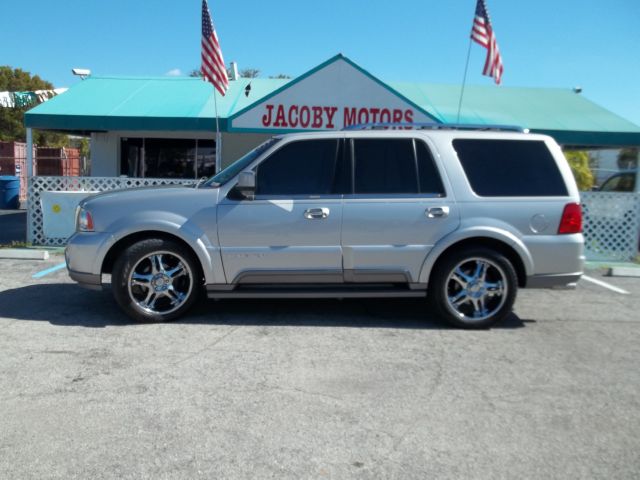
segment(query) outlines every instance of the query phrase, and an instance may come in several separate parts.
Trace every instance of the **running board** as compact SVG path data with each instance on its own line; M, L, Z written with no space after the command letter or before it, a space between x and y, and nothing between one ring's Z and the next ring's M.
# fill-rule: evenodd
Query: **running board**
M383 285L379 286L330 286L325 284L316 286L284 285L250 285L238 286L232 290L223 290L218 286L207 286L207 297L216 299L235 298L376 298L426 297L425 289L412 290L404 286Z

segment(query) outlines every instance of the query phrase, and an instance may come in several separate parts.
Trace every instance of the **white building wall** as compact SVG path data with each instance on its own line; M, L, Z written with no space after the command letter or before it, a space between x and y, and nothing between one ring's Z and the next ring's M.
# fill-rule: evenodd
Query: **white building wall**
M104 133L91 133L91 176L104 177L108 177L119 176L119 138L114 131Z
M114 131L102 133L91 133L91 176L101 176L111 177L120 175L120 144L121 138L169 138L192 139L202 139L215 140L215 132L211 132L155 131ZM225 167L270 137L268 134L238 133L222 133L222 166Z
M222 164L223 168L229 165L249 151L262 143L272 136L268 134L240 133L223 133L222 138Z

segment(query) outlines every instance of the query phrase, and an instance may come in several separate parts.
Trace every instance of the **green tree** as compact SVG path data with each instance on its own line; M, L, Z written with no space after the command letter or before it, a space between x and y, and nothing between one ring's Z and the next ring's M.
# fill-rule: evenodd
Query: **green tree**
M259 69L248 68L240 71L238 75L242 78L256 78L261 74ZM202 77L202 73L200 69L192 69L189 74L190 77ZM227 74L230 79L232 75L231 68L227 66ZM281 74L277 77L270 77L273 78L292 78Z
M639 147L630 147L621 149L618 155L618 160L617 158L618 167L622 170L626 170L638 168Z
M42 79L38 75L32 76L30 73L18 68L14 69L9 66L0 66L0 91L18 92L40 90L49 90L54 88L52 84ZM24 126L24 113L34 106L30 106L10 108L0 107L0 141L26 141L26 130ZM47 146L58 147L67 145L67 139L66 135L51 132L37 131L33 131L33 138L34 143L41 146Z
M248 69L244 69L239 72L241 78L255 78L259 77L260 73L260 70L252 68L246 68Z
M572 150L563 152L570 166L577 184L580 191L587 191L591 190L594 184L594 177L589 164L589 154L585 151Z

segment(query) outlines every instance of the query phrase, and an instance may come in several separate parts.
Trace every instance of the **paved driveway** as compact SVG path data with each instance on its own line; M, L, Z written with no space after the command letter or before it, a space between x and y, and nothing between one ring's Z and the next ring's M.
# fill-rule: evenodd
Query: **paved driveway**
M430 478L558 478L639 478L640 470L640 279L602 279L596 271L589 274L631 293L622 295L583 280L576 291L521 291L515 313L502 327L484 331L451 330L430 315L419 300L208 301L181 323L135 326L116 308L108 292L85 291L70 283L62 269L35 279L31 275L62 262L61 256L46 262L0 261L0 454L0 478L363 478L425 479Z

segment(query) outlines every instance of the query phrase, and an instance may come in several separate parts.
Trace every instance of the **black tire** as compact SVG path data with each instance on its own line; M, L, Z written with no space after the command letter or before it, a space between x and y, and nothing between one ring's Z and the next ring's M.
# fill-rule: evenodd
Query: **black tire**
M137 242L125 249L115 262L112 273L112 289L116 301L125 313L138 322L163 322L177 319L188 311L200 296L203 283L203 275L199 262L188 248L174 241L158 238L153 238Z
M429 283L429 302L439 317L456 327L472 329L487 328L501 321L511 313L516 296L518 284L516 272L510 261L502 254L492 249L481 247L466 247L449 254L437 263ZM479 269L484 268L484 277Z

